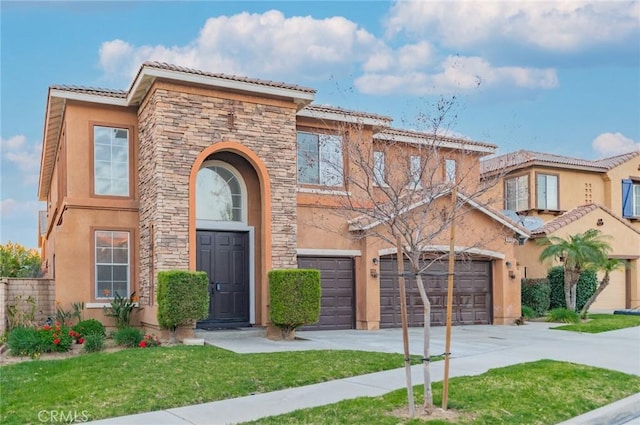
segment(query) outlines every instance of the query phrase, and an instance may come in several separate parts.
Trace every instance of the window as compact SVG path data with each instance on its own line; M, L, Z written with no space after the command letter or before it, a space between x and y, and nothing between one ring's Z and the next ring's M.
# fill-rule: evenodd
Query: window
M513 211L520 211L527 210L529 206L528 176L525 175L508 179L505 182L505 209Z
M541 209L558 210L558 175L553 175L537 174L536 179L537 209Z
M446 159L445 162L445 181L448 182L456 182L457 165L456 161L452 159Z
M410 160L410 178L409 185L412 187L420 187L421 177L421 160L420 156L411 155Z
M328 186L343 186L343 167L342 138L337 136L299 132L297 136L298 148L297 146L298 160L298 183Z
M95 231L95 296L97 299L102 298L113 298L116 292L121 296L125 297L129 296L130 267L129 232L125 231Z
M628 218L636 218L640 217L640 182L626 179L622 181L622 201L623 217Z
M201 220L224 221L244 221L243 212L243 187L238 176L230 167L219 161L207 161L198 172L196 180L196 219Z
M386 185L385 170L385 156L384 152L378 151L373 151L373 158L374 162L373 165L373 169L374 185L381 186Z
M94 126L94 194L99 195L122 196L129 196L129 130L120 128L114 128L98 126Z

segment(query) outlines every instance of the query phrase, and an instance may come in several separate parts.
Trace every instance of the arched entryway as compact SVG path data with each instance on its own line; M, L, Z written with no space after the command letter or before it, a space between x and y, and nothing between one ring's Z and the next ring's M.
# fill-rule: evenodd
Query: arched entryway
M194 164L191 181L190 218L190 244L193 269L207 272L209 280L210 308L208 317L198 323L198 327L207 328L242 327L261 322L263 297L265 234L264 218L265 210L264 200L265 185L250 156L235 149L215 149L216 145L202 153Z

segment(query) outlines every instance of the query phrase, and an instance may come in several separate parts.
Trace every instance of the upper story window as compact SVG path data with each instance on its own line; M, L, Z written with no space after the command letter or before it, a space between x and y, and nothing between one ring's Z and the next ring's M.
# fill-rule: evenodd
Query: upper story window
M319 185L326 186L343 186L343 164L342 139L340 136L320 134L315 134L303 132L298 132L297 137L297 153L298 175L298 183Z
M624 179L622 182L622 215L626 218L640 218L640 182L628 179Z
M558 175L537 174L536 179L537 209L541 209L558 210Z
M421 160L420 156L412 155L410 157L410 178L409 183L410 187L415 188L420 187L421 183L421 176L422 172L421 165Z
M129 196L130 187L129 182L129 130L121 128L117 128L98 126L94 126L94 193L97 195L120 196Z
M126 231L95 231L95 298L113 298L117 292L118 296L127 297L130 292L130 234Z
M515 211L521 211L529 209L529 199L528 176L526 175L507 179L505 181L505 209Z
M219 160L206 161L198 172L196 180L196 218L199 222L210 221L232 221L241 222L245 221L244 194L244 184L239 174L229 165Z
M450 159L446 159L445 162L445 181L448 182L455 182L456 180L457 166L456 160Z
M386 185L385 166L385 156L384 152L380 151L373 151L373 169L374 185L381 186Z
M93 126L93 177L94 193L98 195L121 196L129 196L129 131L125 128L115 128L111 127Z

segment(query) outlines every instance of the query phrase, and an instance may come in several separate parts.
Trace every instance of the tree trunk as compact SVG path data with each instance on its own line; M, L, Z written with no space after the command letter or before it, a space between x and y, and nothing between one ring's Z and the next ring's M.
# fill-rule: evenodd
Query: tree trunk
M569 267L565 266L564 275L564 284L565 304L567 309L571 309L571 290L572 276L571 271L567 268Z
M425 290L421 275L416 273L416 281L424 307L424 337L423 358L424 394L424 409L426 413L430 413L434 410L432 390L431 385L430 362L430 327L431 323L430 318L430 312L431 306Z
M609 271L606 271L602 279L593 295L589 298L583 307L580 312L580 317L585 317L588 310L592 304L596 299L601 292L607 287L610 282L610 276Z

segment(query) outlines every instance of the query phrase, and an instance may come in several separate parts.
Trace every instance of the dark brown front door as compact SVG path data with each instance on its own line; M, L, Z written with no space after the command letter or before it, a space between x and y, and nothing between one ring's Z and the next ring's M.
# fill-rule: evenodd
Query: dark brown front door
M249 253L248 232L197 230L197 255L196 264L197 270L206 272L209 278L210 307L208 318L201 323L220 324L249 325Z

